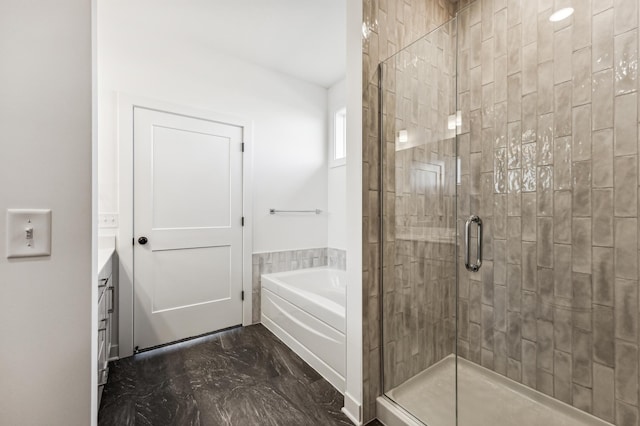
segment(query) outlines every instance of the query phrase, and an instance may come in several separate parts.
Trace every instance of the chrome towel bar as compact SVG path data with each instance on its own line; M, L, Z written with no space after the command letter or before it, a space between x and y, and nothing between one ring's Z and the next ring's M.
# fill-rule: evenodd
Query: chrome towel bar
M318 209L312 210L281 210L273 209L273 208L269 210L270 215L274 215L278 213L313 213L317 215L321 214L322 210Z

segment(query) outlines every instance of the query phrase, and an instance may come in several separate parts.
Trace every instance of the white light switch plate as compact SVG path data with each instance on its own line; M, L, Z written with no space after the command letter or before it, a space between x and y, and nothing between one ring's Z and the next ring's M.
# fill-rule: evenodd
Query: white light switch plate
M7 216L6 230L7 238L7 258L29 257L40 256L49 256L51 253L51 209L7 209Z

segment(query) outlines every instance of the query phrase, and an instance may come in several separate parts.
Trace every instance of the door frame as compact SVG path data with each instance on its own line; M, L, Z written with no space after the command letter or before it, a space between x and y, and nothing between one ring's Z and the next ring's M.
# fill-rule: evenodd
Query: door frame
M134 265L132 244L134 219L134 167L133 148L134 136L133 132L134 118L133 109L137 107L202 119L240 127L243 133L244 151L242 163L242 213L245 219L242 240L242 287L245 296L242 305L242 325L250 325L252 321L252 216L252 191L253 175L252 122L247 119L195 108L120 93L116 93L117 99L117 119L118 177L119 227L117 245L119 260L118 305L118 345L120 359L134 354Z

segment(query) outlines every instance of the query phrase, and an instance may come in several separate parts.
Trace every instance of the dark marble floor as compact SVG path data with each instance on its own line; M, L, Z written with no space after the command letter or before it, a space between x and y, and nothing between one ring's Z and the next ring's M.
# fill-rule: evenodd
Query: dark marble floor
M352 425L341 411L343 397L323 378L260 324L248 327L231 329L212 335L143 353L111 363L109 383L104 388L99 415L99 426L154 425L197 425L204 426L231 425L235 426L268 425L280 426L295 425Z

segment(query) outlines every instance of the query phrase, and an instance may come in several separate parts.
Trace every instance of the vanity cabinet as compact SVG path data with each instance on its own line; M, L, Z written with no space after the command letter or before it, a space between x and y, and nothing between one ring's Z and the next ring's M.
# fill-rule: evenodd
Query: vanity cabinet
M98 277L98 331L97 335L98 341L97 363L98 391L98 407L99 407L103 389L108 379L109 368L108 365L111 349L112 332L115 290L113 275L113 256L110 255L100 270Z

